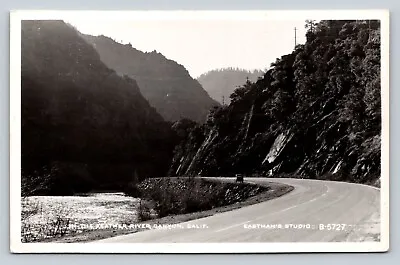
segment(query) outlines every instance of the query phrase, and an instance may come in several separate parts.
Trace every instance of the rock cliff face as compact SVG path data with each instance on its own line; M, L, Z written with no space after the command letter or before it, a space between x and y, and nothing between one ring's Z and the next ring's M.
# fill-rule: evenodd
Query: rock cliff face
M278 59L259 81L253 83L249 81L235 90L231 97L231 104L213 109L204 125L194 126L175 150L175 154L170 170L170 175L182 175L231 176L236 173L244 173L248 175L277 177L287 175L309 178L339 180L363 183L375 183L380 179L381 121L380 78L380 26L378 21L322 21L307 32L307 42L303 45L298 45L293 52Z
M125 45L118 43L107 37L103 36L96 36L82 35L82 37L96 49L100 55L101 60L109 67L121 75L126 75L136 80L142 94L149 102L163 117L166 121L175 121L186 118L200 123L204 122L210 108L220 104L211 98L199 83L190 76L188 72L183 66L155 51L148 53L142 52L134 48L129 44Z

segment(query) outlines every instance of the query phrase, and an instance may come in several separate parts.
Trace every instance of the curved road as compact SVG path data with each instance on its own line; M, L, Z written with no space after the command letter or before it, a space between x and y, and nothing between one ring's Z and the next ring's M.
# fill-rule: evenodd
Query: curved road
M245 181L254 183L269 182L283 183L294 186L294 190L281 197L232 211L216 214L212 216L182 223L174 227L169 227L161 229L153 227L146 231L100 240L95 242L109 243L113 242L124 243L142 242L153 243L176 243L189 242L193 243L214 242L339 242L380 241L380 193L379 189L367 186L340 182L294 179L271 179L249 178Z

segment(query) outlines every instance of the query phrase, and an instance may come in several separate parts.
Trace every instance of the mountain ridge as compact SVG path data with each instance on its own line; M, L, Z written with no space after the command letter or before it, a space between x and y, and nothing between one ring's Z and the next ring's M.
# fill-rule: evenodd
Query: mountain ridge
M126 75L131 77L137 81L141 92L153 107L168 121L176 121L187 118L203 124L208 114L210 108L220 104L211 98L198 81L192 78L186 68L182 65L174 61L167 58L162 54L156 51L150 52L143 52L135 48L130 44L122 44L115 41L111 38L103 35L96 36L86 35L82 34L82 37L96 49L100 55L101 60L109 67L121 75Z
M236 88L245 83L247 79L252 82L256 82L258 78L261 78L264 72L264 71L256 69L252 70L241 69L241 68L228 67L224 68L214 69L200 75L197 79L199 82L210 95L212 98L222 104L230 104L230 96Z
M65 194L103 188L117 189L137 177L142 178L153 175L164 176L168 168L174 142L174 135L170 124L163 119L141 94L136 81L126 76L120 76L102 62L96 50L80 37L80 33L62 21L26 21L22 22L21 82L22 96L21 124L22 128L22 186L23 194Z

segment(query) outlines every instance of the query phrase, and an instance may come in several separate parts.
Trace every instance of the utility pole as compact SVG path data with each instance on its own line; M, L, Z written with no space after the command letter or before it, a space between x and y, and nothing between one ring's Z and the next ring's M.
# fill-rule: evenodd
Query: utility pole
M297 37L296 33L297 29L295 26L294 31L294 36L295 48L297 44Z

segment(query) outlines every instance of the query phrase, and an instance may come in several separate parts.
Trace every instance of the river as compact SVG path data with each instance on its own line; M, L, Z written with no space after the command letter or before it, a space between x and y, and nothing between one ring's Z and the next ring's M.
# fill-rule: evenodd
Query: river
M68 226L74 228L77 232L81 232L83 227L107 225L125 225L137 222L137 216L136 211L139 201L139 199L126 196L122 193L91 193L78 196L33 196L22 198L22 234L29 233L29 238L25 241L32 241L32 238L42 239L52 236L48 232L44 232L50 226L55 227L52 224L58 220L68 220Z

